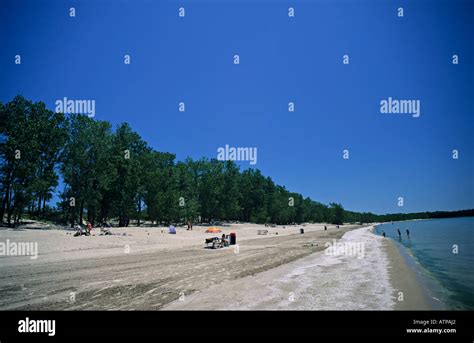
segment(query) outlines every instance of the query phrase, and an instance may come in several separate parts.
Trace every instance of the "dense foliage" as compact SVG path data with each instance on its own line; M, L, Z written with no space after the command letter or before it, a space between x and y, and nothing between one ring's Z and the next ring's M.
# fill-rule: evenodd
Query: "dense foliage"
M0 159L1 195L0 220L11 225L18 224L22 215L73 224L88 221L95 225L114 220L121 226L128 226L131 220L139 225L145 220L155 223L182 223L188 220L205 222L218 221L238 221L281 224L311 222L327 222L338 224L345 222L370 222L463 215L473 215L473 211L379 215L346 211L340 204L325 205L289 191L261 174L259 170L249 169L241 171L233 161L218 161L214 159L175 161L175 155L156 151L125 123L120 125L114 130L109 122L95 120L82 115L65 115L47 110L43 102L33 103L18 95L9 103L0 105ZM61 200L56 207L47 206L55 191L61 177L64 188L60 190Z

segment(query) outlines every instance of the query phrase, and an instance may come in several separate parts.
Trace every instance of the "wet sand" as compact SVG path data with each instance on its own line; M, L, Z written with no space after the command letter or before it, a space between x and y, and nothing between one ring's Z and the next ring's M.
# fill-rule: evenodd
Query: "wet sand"
M384 244L384 248L388 256L390 281L394 289L395 307L396 310L429 310L433 309L418 277L415 272L408 264L404 256L400 252L396 246L395 243L386 238Z

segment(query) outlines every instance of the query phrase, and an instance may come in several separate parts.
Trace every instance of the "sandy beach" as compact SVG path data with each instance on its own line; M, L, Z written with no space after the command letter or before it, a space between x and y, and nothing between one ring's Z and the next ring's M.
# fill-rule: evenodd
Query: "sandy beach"
M256 274L307 256L324 248L324 243L339 238L346 232L357 226L344 226L339 229L330 224L326 232L322 224L268 227L251 224L234 224L221 227L224 233L236 232L238 249L232 247L216 250L204 248L204 239L216 235L205 233L206 227L195 226L193 232L179 227L176 235L169 235L167 228L112 228L112 236L73 237L71 231L35 229L12 230L8 229L0 230L0 241L38 242L39 256L34 260L28 256L16 257L1 257L0 276L0 309L90 309L158 309L181 296L205 289L215 284ZM268 235L258 235L258 230L268 230ZM299 234L300 228L304 228L305 234Z
M345 225L338 228L330 224L326 232L323 224L292 225L271 227L253 224L229 224L220 227L224 233L236 232L238 245L216 250L204 248L204 239L217 235L205 233L207 226L195 226L193 232L179 227L176 235L168 234L167 228L145 227L113 228L111 236L99 236L99 230L93 230L93 236L72 237L73 231L27 227L20 230L0 229L0 241L38 242L38 258L4 256L0 257L0 310L140 310L247 309L300 309L304 310L345 309L419 309L428 308L422 297L423 292L403 258L388 241L371 233L369 227ZM327 254L326 247L339 239L343 244L363 243L363 255ZM404 301L396 301L399 290L404 292ZM259 235L258 230L268 230L267 235ZM305 234L299 234L302 227Z
M389 240L385 240L384 244L384 248L390 262L389 269L390 280L394 291L395 304L394 309L399 310L433 310L433 305L427 295L415 271L408 265L406 260L399 251L393 242ZM403 293L403 297L400 297L399 291Z
M341 254L334 256L322 251L296 261L256 275L213 286L208 289L172 303L164 308L170 310L227 309L246 310L396 310L430 309L424 293L413 272L392 242L371 233L372 226L346 232L339 242L344 244L359 243L364 244L364 256ZM224 298L230 301L218 303L214 300ZM402 298L399 292L404 293Z

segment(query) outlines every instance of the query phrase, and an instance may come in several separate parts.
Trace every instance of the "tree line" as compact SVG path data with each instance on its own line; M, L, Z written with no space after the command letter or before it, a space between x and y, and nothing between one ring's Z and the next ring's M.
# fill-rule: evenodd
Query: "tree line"
M420 218L430 213L382 215L346 211L341 204L323 204L276 184L257 169L241 170L234 162L208 159L176 161L174 154L154 150L126 123L122 123L114 130L109 122L95 120L83 115L66 115L48 110L43 102L34 103L18 95L11 101L5 104L0 103L0 160L1 196L0 221L16 226L25 215L31 218L46 219L72 225L87 221L96 226L113 220L120 226L127 226L133 221L137 226L146 221L155 224L183 223L189 220L202 222L221 221L235 221L283 224L309 222L324 222L338 224L345 222L371 222ZM56 206L48 205L58 187L61 178L60 200Z

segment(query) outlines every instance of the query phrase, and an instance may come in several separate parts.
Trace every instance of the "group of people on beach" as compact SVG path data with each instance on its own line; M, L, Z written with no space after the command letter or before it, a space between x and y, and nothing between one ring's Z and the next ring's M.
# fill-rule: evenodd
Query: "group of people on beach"
M79 224L77 224L73 227L76 231L74 235L75 236L90 236L94 227L90 221L86 226ZM110 223L105 222L99 226L100 230L100 235L112 235L110 228L112 227Z
M74 227L76 231L75 236L82 236L80 235L90 236L93 227L91 223L89 222L85 228L84 230L82 226L83 225L75 225L75 227Z
M88 222L87 226L83 228L83 225L77 224L73 227L76 231L77 232L73 235L76 236L90 236L92 231L93 227L92 223ZM106 229L111 226L109 225L111 224L103 223L105 224L100 226L101 234L111 234L110 230ZM193 223L190 219L187 223L187 230L193 230Z

